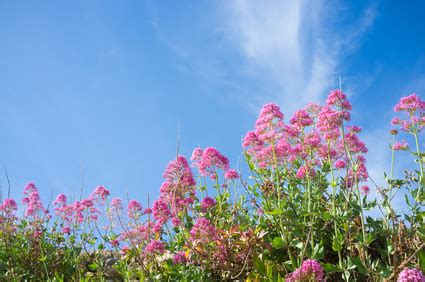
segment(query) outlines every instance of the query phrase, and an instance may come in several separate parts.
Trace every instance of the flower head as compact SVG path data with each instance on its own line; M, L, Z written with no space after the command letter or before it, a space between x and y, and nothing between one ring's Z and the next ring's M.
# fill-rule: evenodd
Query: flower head
M206 211L212 207L215 206L216 202L213 198L207 196L207 197L204 198L201 202L201 209L204 211Z
M203 152L202 157L199 164L199 172L204 176L208 176L214 180L217 172L217 169L221 169L225 171L229 170L229 160L224 156L216 149L212 147L207 147Z
M405 268L399 275L397 281L398 282L425 282L425 278L422 272L423 271L421 271L417 269Z
M99 200L103 203L106 201L107 196L111 195L110 194L109 190L106 189L102 186L97 186L93 192L91 193L90 198L96 201Z
M393 150L396 151L401 151L401 150L405 151L409 150L409 147L406 141L403 140L402 142L398 142L394 143L394 145L392 147Z
M45 214L49 213L45 210L38 191L34 183L30 182L26 186L24 190L24 194L27 196L23 199L23 204L27 205L27 209L25 211L25 215L26 217L33 216L37 216L40 211Z
M127 210L127 215L131 218L136 219L140 217L140 213L142 212L142 204L135 200L131 200L128 205Z
M399 126L402 130L413 134L422 130L425 125L425 102L420 99L420 97L413 93L411 95L401 98L398 104L394 108L394 112L404 112L405 114L404 118L395 117L391 120L391 124Z
M17 211L18 207L16 202L15 200L11 198L8 198L3 201L3 204L0 204L0 211L4 211L7 214L11 214L16 211Z
M190 231L190 241L195 242L203 243L205 244L215 240L218 238L216 228L211 224L209 220L203 217L197 219L195 224Z
M113 198L111 201L110 205L112 209L116 212L118 212L123 209L122 203L122 199L120 198Z
M425 102L420 99L421 98L414 93L410 95L402 98L401 98L398 104L394 107L394 111L397 112L404 111L412 113L416 112L418 110L424 110L425 108Z
M311 259L308 259L302 263L301 267L297 269L289 275L286 277L285 281L291 282L302 281L324 281L324 270L320 264L320 263L315 260Z
M173 262L176 264L183 264L187 262L187 258L185 252L183 251L179 251L175 253L173 257Z
M230 169L226 171L225 175L225 179L230 179L228 180L234 179L238 179L239 177L239 175L237 171L233 169Z
M301 109L296 111L290 121L291 124L294 124L301 128L304 127L309 126L313 124L313 120L310 116L308 112L305 110Z
M145 253L148 254L163 254L165 251L165 246L164 242L163 242L156 240L152 240L145 248Z
M63 194L59 194L56 198L54 202L52 203L55 205L64 205L66 204L66 200L67 200L65 195Z

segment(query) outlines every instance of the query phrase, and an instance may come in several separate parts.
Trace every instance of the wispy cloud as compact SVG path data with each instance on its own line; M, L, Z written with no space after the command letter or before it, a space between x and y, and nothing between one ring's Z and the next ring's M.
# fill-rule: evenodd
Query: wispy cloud
M265 1L223 1L223 22L222 31L226 38L242 55L245 60L245 73L250 77L270 84L269 94L260 96L252 96L244 100L249 106L256 102L261 103L270 99L277 100L285 109L290 111L303 106L310 101L320 101L331 88L335 88L339 70L346 55L354 50L359 46L362 37L372 26L377 13L376 5L369 5L352 25L341 27L340 15L337 11L336 3L332 3L324 1Z

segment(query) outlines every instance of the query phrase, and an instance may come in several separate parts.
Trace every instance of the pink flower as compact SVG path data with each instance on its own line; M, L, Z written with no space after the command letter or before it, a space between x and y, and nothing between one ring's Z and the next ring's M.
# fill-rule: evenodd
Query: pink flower
M228 180L234 179L238 179L239 177L239 175L236 170L232 169L230 169L226 171L225 175L225 179L230 179Z
M413 93L414 94L401 98L398 104L394 108L394 112L405 112L405 119L401 119L397 117L393 118L391 122L392 125L398 125L404 131L411 133L418 132L422 130L425 125L425 102L420 99L417 95Z
M25 211L25 215L26 217L33 216L37 217L40 211L46 214L47 214L47 210L45 210L42 202L41 201L40 196L36 187L33 182L29 182L26 186L24 190L24 194L28 197L23 198L23 203L28 206L26 210Z
M24 189L24 194L28 194L37 190L37 189L34 183L33 182L29 182L29 184L28 182Z
M142 204L135 200L131 200L128 205L127 210L127 214L130 218L137 219L140 217L140 214L142 210Z
M190 240L191 242L196 244L198 242L202 244L206 244L217 239L218 238L216 229L215 228L210 222L209 220L203 217L197 219L195 224L190 231Z
M302 165L298 170L296 174L296 176L298 179L302 179L306 177L308 171L310 177L314 177L315 176L315 172L313 168L310 168L305 165Z
M352 132L348 132L350 133L345 134L345 140L343 141L341 141L341 145L342 147L344 146L343 143L345 141L348 146L348 149L353 153L364 153L368 152L368 148L367 150L365 143L361 141L360 140L356 134Z
M193 151L190 159L195 162L193 164L194 167L198 166L200 160L201 160L203 152L202 148L198 147L193 150L195 151Z
M357 133L361 132L361 127L357 126L347 126L347 130L351 133Z
M187 261L187 259L184 251L179 251L174 254L173 259L174 264L185 264Z
M106 189L102 186L97 186L94 191L91 193L90 198L96 201L97 200L101 199L101 203L104 203L106 200L107 196L111 195L110 194L109 190Z
M178 184L182 186L192 187L196 185L192 172L185 157L183 156L178 156L174 161L169 162L164 173L164 177L168 183Z
M289 275L286 277L285 281L289 282L306 281L324 281L324 270L321 265L317 261L312 259L308 259L302 263L301 267L297 269Z
M346 110L350 110L353 108L352 107L347 99L345 94L339 90L332 90L328 96L326 103L329 105L334 105Z
M156 240L152 240L145 248L145 253L148 254L163 254L165 251L165 245L163 242Z
M152 209L154 219L157 220L163 224L167 222L171 215L171 212L168 206L164 201L164 200L160 198L154 201Z
M206 211L212 207L216 205L216 201L213 198L209 197L205 197L201 202L201 207L202 211Z
M89 199L84 199L80 202L81 204L81 205L87 208L93 207L94 205L94 204L93 200Z
M318 117L317 127L323 135L325 139L330 140L336 140L340 135L339 128L342 124L343 120L350 120L347 112L345 113L333 110L329 105L325 105L321 110Z
M362 193L362 194L367 195L369 194L370 190L369 186L364 185L366 186L362 186L361 185L360 190Z
M299 127L304 127L309 126L313 124L313 120L310 116L307 111L300 109L302 110L298 110L293 114L295 115L291 118L290 123L293 124L297 125Z
M319 134L316 132L314 131L308 134L304 137L304 141L305 145L306 145L310 148L316 149L320 146L321 142L321 138ZM309 153L307 152L309 151L305 150L304 149L305 153Z
M71 228L69 227L65 227L62 229L62 233L66 234L70 234L71 230Z
M113 198L111 201L110 205L114 211L115 210L117 212L123 209L122 204L122 199L120 198Z
M283 119L284 117L280 110L279 106L274 103L270 103L264 105L255 125L255 134L261 141L270 143L275 142L280 136L283 126Z
M229 163L228 159L224 156L216 149L212 147L209 147L204 150L202 157L199 164L199 172L204 176L208 176L213 179L217 172L216 169L221 169L225 171L229 169Z
M247 147L250 146L256 149L261 148L264 144L264 142L259 139L257 135L254 131L249 131L246 135L243 140L243 147Z
M422 101L419 96L418 96L414 93L410 95L402 98L401 98L399 102L394 108L394 112L404 111L408 112L413 113L418 110L424 110L425 108L425 102Z
M146 208L145 210L144 208L143 215L150 214L152 213L152 209L150 208Z
M405 150L409 150L409 147L406 141L403 140L402 142L397 142L393 145L392 149L395 151Z
M119 245L119 241L115 239L113 240L111 240L110 243L113 247L118 247Z
M163 204L168 208L173 216L192 207L193 202L192 198L195 194L196 190L196 182L193 177L193 174L185 157L179 156L167 165L164 175L165 180L160 189L160 197Z
M65 205L66 203L66 196L63 194L59 194L56 198L56 200L52 203L55 205Z
M278 119L280 120L284 118L284 115L282 114L278 105L274 103L269 103L264 105L256 122L256 125L266 124L274 120L274 119Z
M399 275L397 281L398 282L425 282L425 278L422 272L423 271L421 271L417 269L405 268Z
M181 220L177 217L173 217L172 220L172 225L175 227L177 227L181 225Z
M346 162L343 160L337 160L334 164L336 168L342 169L346 167Z
M2 205L0 205L0 211L5 211L6 214L11 214L15 211L17 211L18 207L16 202L15 200L11 198L8 198L4 200Z

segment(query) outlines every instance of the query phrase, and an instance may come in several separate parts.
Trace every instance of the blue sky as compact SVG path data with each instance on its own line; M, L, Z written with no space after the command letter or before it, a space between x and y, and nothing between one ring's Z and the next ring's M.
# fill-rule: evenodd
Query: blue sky
M407 5L398 1L107 1L0 1L0 140L0 164L7 167L12 186L12 195L19 198L26 182L35 181L47 201L50 193L78 193L83 175L86 194L99 184L105 185L114 195L124 197L127 189L131 197L145 200L147 193L156 198L165 165L175 156L178 128L180 127L180 152L188 156L195 146L214 146L228 156L234 168L241 157L241 138L252 126L263 103L273 101L278 103L287 117L310 101L323 101L330 89L338 88L338 77L342 76L343 88L349 95L354 107L353 121L364 128L363 137L369 146L369 170L376 179L389 166L388 133L393 106L401 96L415 92L422 97L425 90L425 5L421 0ZM3 196L6 192L7 181L2 173Z

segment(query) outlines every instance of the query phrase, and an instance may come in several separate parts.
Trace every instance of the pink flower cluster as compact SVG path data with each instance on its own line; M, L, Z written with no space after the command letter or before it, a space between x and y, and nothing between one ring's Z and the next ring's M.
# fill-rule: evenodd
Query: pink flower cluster
M399 275L397 281L398 282L425 282L425 278L422 272L423 271L421 271L417 269L405 268Z
M29 182L24 189L24 195L27 196L22 199L23 204L27 205L27 209L25 211L25 216L28 217L38 217L40 212L45 214L49 213L48 212L44 207L39 194L38 190L33 182Z
M227 176L226 179L234 179L240 177L235 170L229 170L229 160L216 149L212 147L208 147L203 150L198 147L193 152L191 158L194 167L198 167L199 171L202 176L207 176L214 180L218 178L218 170L222 170L225 171Z
M340 170L347 169L344 173L347 187L352 187L353 183L367 180L366 160L363 156L368 150L357 134L362 130L357 126L344 126L344 122L350 121L350 111L352 107L344 93L339 90L333 90L329 95L324 106L313 104L304 109L296 111L287 125L283 120L284 116L276 104L271 103L264 106L255 124L255 130L247 133L243 141L243 147L247 147L247 153L260 168L273 168L277 166L286 167L298 179L312 178L316 176L316 171L321 169L322 163L330 161L334 169Z
M12 215L18 208L17 204L15 200L11 198L8 198L4 200L2 204L0 204L0 212L4 212L7 215Z
M94 191L91 193L90 198L90 199L94 201L98 201L102 204L104 204L106 202L107 196L111 195L110 194L109 190L106 189L102 186L97 186Z
M409 147L406 141L403 140L402 142L395 142L392 148L395 151L405 151L409 150Z
M414 93L410 95L402 98L401 98L398 104L394 108L394 112L404 112L405 114L404 118L396 117L392 119L391 124L400 127L400 129L406 132L413 133L421 131L425 125L425 102L420 99L421 98Z
M111 200L110 206L113 212L116 212L114 213L119 214L123 208L122 201L122 200L123 199L119 198L116 197Z
M234 179L238 179L240 177L238 173L235 169L228 169L225 173L225 179L231 180Z
M144 250L146 255L147 254L163 254L165 251L165 243L157 240L153 240L147 245L146 246Z
M63 232L67 234L70 232L70 228L74 225L83 223L85 218L92 220L97 220L100 210L95 207L95 201L90 197L67 205L67 200L65 194L59 194L56 199L53 203L55 206L54 210L56 215L58 216L64 221L65 225Z
M162 198L158 198L160 199L155 200L153 204L152 211L153 216L155 220L156 220L162 225L166 223L170 218L171 214L171 212L166 202Z
M320 264L320 263L315 260L311 259L308 259L302 263L301 267L297 269L286 277L285 281L289 282L308 281L324 281L324 270Z
M202 243L200 244L205 244L209 243L218 239L217 231L215 227L211 224L209 220L203 217L197 219L195 224L190 231L190 240L193 244Z
M216 205L216 201L212 198L207 196L207 197L204 198L201 202L201 208L203 212L204 210L204 212L208 210Z
M193 177L193 174L185 157L179 156L167 165L164 175L165 180L160 189L160 198L155 201L152 208L154 217L157 220L162 224L165 224L171 216L175 226L180 225L181 222L179 218L184 212L190 210L193 203L196 190L196 182Z
M173 262L176 264L185 264L187 262L187 258L185 252L181 251L179 251L175 253L173 257Z
M127 213L128 217L133 219L136 220L140 218L142 214L142 204L135 200L130 200L127 209Z
M97 221L100 213L100 211L96 206L96 204L100 205L104 205L106 203L107 197L111 193L106 188L102 186L97 186L94 190L89 197L80 201L74 201L73 203L67 204L67 197L63 194L59 194L53 203L55 207L55 214L61 218L64 222L63 234L69 234L73 226L79 225L86 220L90 220ZM114 199L111 203L111 209L119 208L120 203L120 199Z

